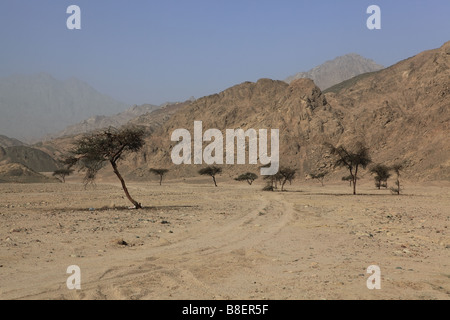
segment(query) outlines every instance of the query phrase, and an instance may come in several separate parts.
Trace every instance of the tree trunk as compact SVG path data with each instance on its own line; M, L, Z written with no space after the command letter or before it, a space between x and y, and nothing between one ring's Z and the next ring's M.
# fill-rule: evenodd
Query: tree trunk
M162 185L162 181L163 177L164 176L160 175L160 183L159 181L160 187Z
M117 165L115 162L111 161L110 162L113 168L114 172L119 179L121 183L123 189L129 201L134 205L136 209L141 209L142 207L142 205L133 199L130 195L127 188L124 180L118 170Z
M217 185L216 181L215 176L212 176L215 186L216 188L217 186Z
M358 168L356 165L355 172L355 173L353 177L353 195L356 195L356 188L357 178Z
M357 169L356 167L355 174L353 174L353 171L350 167L349 169L351 178L350 182L351 186L353 183L353 195L356 195L356 189L357 173Z

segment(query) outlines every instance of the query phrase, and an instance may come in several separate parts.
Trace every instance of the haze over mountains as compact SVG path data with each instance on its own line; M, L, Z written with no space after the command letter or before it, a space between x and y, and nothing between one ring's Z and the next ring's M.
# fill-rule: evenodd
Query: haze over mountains
M126 110L126 105L100 93L85 83L75 78L62 81L57 79L46 73L31 75L15 75L0 79L0 134L23 141L34 141L47 135L62 130L68 126L96 115L110 115Z
M292 76L288 77L285 81L289 83L296 79L307 78L312 79L317 86L322 90L323 90L361 74L371 72L378 71L385 68L370 59L367 59L357 54L351 53L326 62L306 72L300 72Z
M134 118L157 109L158 106L149 104L129 107L124 104L98 92L87 84L75 78L62 81L57 79L46 73L31 75L15 75L0 79L0 134L27 142L35 142L41 139L47 139L90 131L109 126L120 126ZM383 67L372 61L355 54L350 54L326 62L306 73L299 73L287 79L288 83L294 79L307 77L313 79L318 86L323 89L365 72L376 71Z

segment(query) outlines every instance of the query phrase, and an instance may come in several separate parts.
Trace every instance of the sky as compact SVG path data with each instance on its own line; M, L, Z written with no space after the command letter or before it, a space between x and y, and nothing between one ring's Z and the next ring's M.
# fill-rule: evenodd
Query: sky
M239 83L266 78L281 80L298 72L306 71L326 61L348 53L356 53L385 66L389 66L425 50L437 48L450 39L450 0L344 0L315 0L142 0L0 0L0 77L18 74L48 73L61 80L74 77L84 81L99 91L130 105L147 103L160 104L169 101L183 101L193 96L197 98L219 92ZM378 5L381 10L381 30L368 30L366 23L370 15L366 12L369 5ZM81 8L81 30L68 30L66 23L70 15L65 12L71 4Z

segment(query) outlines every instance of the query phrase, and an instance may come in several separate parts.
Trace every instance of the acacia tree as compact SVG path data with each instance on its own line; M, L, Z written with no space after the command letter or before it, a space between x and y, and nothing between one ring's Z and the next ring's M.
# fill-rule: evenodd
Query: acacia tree
M401 189L402 189L400 185L400 173L404 168L404 164L400 163L396 164L394 164L391 168L396 174L396 181L395 183L396 187L394 188L395 187L390 188L391 192L395 194L400 195Z
M113 171L120 181L126 196L136 209L141 209L142 205L131 197L127 188L124 180L118 169L118 163L126 154L139 151L145 145L144 136L145 132L137 128L132 128L116 129L112 127L104 131L91 134L85 135L79 139L74 143L74 147L64 161L69 169L74 166L78 166L81 170L86 172L84 180L86 185L96 179L98 171L108 163L112 166Z
M250 185L259 177L254 173L248 172L244 174L242 174L236 178L234 179L237 181L248 181L246 182Z
M216 188L217 186L216 180L215 176L222 173L222 168L215 166L209 166L199 170L198 173L201 175L207 175L211 176L215 185Z
M279 176L279 172L275 175L268 175L263 178L266 182L266 186L263 189L263 191L274 191L276 188L277 190L277 183L279 179L278 176Z
M53 172L53 176L57 176L57 177L61 178L62 182L65 183L65 178L66 176L70 176L74 171L73 169L62 168L64 169L58 169Z
M263 191L273 191L276 189L278 189L278 184L281 184L283 178L279 170L276 174L272 175L267 175L262 178L266 181L266 185L263 189ZM269 164L261 166L260 169L262 168L266 168L270 167L271 164L269 162Z
M349 175L347 176L342 177L342 181L348 181L351 188L352 185L352 183L353 179L352 176ZM359 180L359 177L356 178Z
M336 157L334 164L335 167L343 167L348 169L351 177L351 181L353 185L353 194L356 195L356 186L358 178L358 173L360 166L364 169L371 163L371 159L369 154L369 150L362 142L357 142L352 150L345 147L341 146L336 147L330 144L326 144L330 151L330 153Z
M160 185L162 184L163 176L170 170L166 169L158 169L152 168L151 167L150 172L156 174L154 175L159 175L160 179L159 183Z
M382 164L376 164L370 169L370 173L375 174L374 181L375 179L375 186L380 190L382 185L387 188L387 181L391 176L390 172L390 168ZM383 185L383 181L385 184Z
M314 180L318 180L321 184L323 188L324 184L323 182L326 175L328 175L329 172L327 171L322 171L324 172L316 173L310 173L310 177Z
M288 180L291 183L294 178L295 178L296 170L297 169L294 169L286 167L282 167L281 169L280 167L279 173L282 178L281 181L281 191L284 191L284 186Z

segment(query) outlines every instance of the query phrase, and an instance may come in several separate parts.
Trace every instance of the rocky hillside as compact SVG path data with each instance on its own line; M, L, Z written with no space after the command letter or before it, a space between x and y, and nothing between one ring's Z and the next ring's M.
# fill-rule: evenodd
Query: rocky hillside
M58 168L58 163L50 156L46 153L40 150L26 146L20 141L4 136L0 136L0 183L38 183L57 182L57 179L46 177L38 172L52 172Z
M341 123L342 115L331 107L318 87L310 79L299 79L294 81L289 85L282 81L276 81L268 79L262 79L255 83L247 82L228 89L220 93L199 99L181 109L167 121L164 125L154 132L142 154L133 158L131 162L133 167L143 167L135 172L137 176L145 174L148 167L169 167L182 175L194 175L201 166L197 165L182 165L177 167L173 166L170 155L171 149L176 143L170 141L171 134L175 129L184 128L193 133L194 120L202 120L204 131L211 128L220 129L223 133L227 129L265 129L276 128L280 130L280 143L281 165L287 165L297 167L301 173L308 172L318 166L324 166L321 155L322 142L341 135L344 129ZM258 165L230 166L230 174L244 170L258 170Z
M172 133L176 129L188 129L193 136L194 121L203 121L203 132L208 129L218 129L224 134L226 129L280 129L280 164L296 168L301 179L316 169L330 168L330 158L323 146L324 141L340 144L350 145L356 141L364 141L369 147L373 161L389 165L402 161L407 165L403 177L424 180L450 180L450 144L448 138L450 131L450 41L440 48L424 52L390 67L379 71L360 75L330 88L323 93L310 79L298 79L288 83L263 78L255 83L247 82L232 87L222 92L184 103L168 106L131 120L128 124L147 127L149 135L145 148L138 154L128 157L119 165L128 178L149 180L153 178L148 169L152 167L169 168L171 177L198 176L197 172L203 165L172 165L171 150L177 143L169 141ZM65 137L36 146L55 157L69 148L75 137ZM224 175L233 177L246 171L259 172L259 165L224 165ZM338 180L345 172L341 171L333 175Z
M23 146L13 146L15 147L0 148L0 164L13 163L20 164L36 172L52 172L58 168L58 162L54 159L48 154L40 150L34 148Z
M283 82L263 79L255 83L246 82L216 94L199 99L181 109L153 134L143 152L123 164L132 170L134 176L146 176L149 167L170 167L173 174L183 176L196 176L199 165L172 166L170 151L176 143L169 140L174 129L184 128L193 133L193 123L197 120L203 120L203 130L215 127L224 133L225 129L276 128L280 129L280 144L281 164L296 167L301 177L316 169L326 167L329 159L322 146L322 141L330 141L336 144L350 144L357 140L365 141L369 147L374 161L389 164L401 161L406 163L405 175L414 179L435 180L450 179L450 144L448 140L450 115L450 42L437 49L424 52L384 70L361 76L329 90L325 94L309 79L294 80L289 85ZM235 166L225 168L230 176L249 169L257 173L257 166Z
M353 79L328 90L326 94L327 100L337 109L344 114L343 123L345 130L344 140L356 135L363 137L373 150L374 156L380 162L406 161L411 176L427 179L450 179L450 42L446 42L441 48L424 52L381 71Z
M333 59L335 60L328 61L306 72L301 72L287 78L285 81L289 83L295 79L306 78L312 79L321 90L324 90L332 86L364 73L377 71L383 69L384 67L374 62L373 60L367 59L357 54L349 54Z
M0 183L53 183L60 182L55 178L51 178L38 173L23 165L18 163L10 163L6 164L0 164Z
M0 183L39 183L58 182L58 180L52 177L47 177L39 172L52 172L58 168L58 163L50 156L46 153L40 150L22 145L16 145L14 146L4 147L0 146ZM17 144L14 139L2 139L3 142L7 141L11 141Z
M4 147L3 148L7 147L16 146L21 146L25 144L16 139L10 138L6 136L2 135L0 135L0 147Z
M170 103L164 105L160 108L151 112L146 113L129 121L127 125L136 126L142 126L147 128L151 133L166 122L179 110L193 102L195 100L189 100L184 102Z

